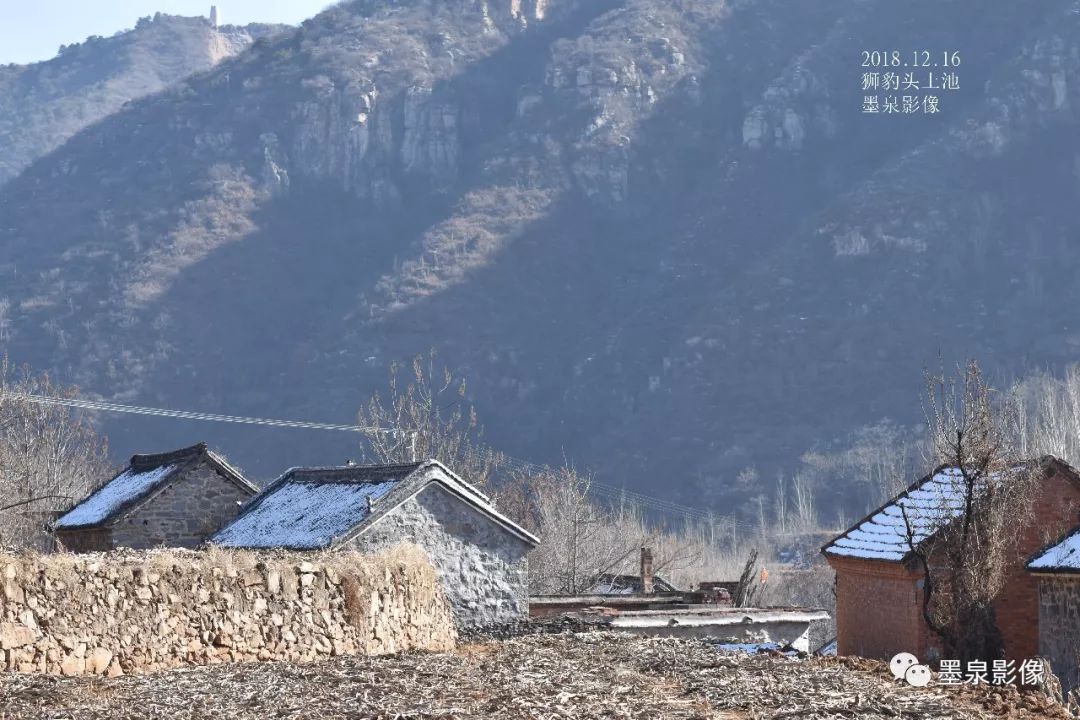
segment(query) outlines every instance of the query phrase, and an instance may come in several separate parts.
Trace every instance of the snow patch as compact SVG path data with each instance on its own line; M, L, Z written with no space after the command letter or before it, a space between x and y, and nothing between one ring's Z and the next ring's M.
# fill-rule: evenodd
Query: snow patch
M965 500L964 482L958 469L947 467L872 516L839 537L825 550L829 555L895 561L902 560L910 550L907 529L909 523L912 530L912 541L916 546L931 536L963 512Z
M379 483L317 482L289 482L270 492L236 520L213 537L212 542L223 547L256 548L318 549L328 547L335 538L342 536L365 519L371 511L371 504L382 498L404 478L394 478Z
M165 465L147 471L136 472L129 468L91 495L85 500L60 518L54 526L58 529L71 529L96 525L107 519L116 511L126 504L136 500L151 490L167 477L178 465Z
M1075 570L1080 571L1080 529L1061 542L1047 550L1033 559L1028 564L1028 568L1034 570Z

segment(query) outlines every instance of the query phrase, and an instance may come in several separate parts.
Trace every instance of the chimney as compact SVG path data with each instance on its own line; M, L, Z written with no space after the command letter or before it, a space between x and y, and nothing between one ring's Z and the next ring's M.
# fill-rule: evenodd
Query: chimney
M212 5L210 11L210 23L213 28L218 29L220 22L220 18L218 9L216 5Z
M640 577L641 583L641 593L647 595L652 595L654 591L653 586L653 558L651 548L641 547Z

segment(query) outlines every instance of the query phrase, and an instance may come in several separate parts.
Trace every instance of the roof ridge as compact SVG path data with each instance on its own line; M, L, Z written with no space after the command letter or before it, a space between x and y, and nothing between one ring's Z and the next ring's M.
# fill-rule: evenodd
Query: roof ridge
M384 475L406 473L410 475L421 467L423 463L417 463L366 465L326 466L322 467L293 467L281 476L282 485L289 482L355 482L359 483L377 478Z
M132 468L144 470L186 460L208 452L208 446L206 442L200 442L191 446L171 451L152 454L136 454L132 456L129 463Z

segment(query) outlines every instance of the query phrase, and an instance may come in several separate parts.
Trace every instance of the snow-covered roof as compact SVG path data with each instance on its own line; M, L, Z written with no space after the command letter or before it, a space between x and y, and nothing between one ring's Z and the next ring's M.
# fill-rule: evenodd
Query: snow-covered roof
M127 467L58 519L54 526L58 530L73 530L100 526L139 504L171 481L178 470L195 460L204 459L214 465L224 477L254 494L259 490L220 457L208 449L204 442L193 446L165 453L133 455Z
M1037 572L1070 573L1080 573L1080 528L1078 528L1061 541L1049 548L1040 552L1027 563L1027 569Z
M351 466L319 468L296 468L289 470L246 506L235 520L212 537L210 543L224 547L310 550L335 548L367 527L432 482L437 482L456 496L486 514L509 531L534 545L538 540L498 512L484 494L455 475L437 461L398 465Z
M160 485L179 466L175 465L165 465L140 472L135 470L130 466L59 519L54 526L58 529L71 529L96 526L104 522L120 509L133 503Z
M327 472L316 476L308 472L291 476L284 482L272 486L238 518L215 535L210 542L227 547L309 549L329 548L334 540L345 535L370 515L373 506L417 468L416 464L388 473L370 473L366 467L349 474Z
M824 551L827 555L900 562L909 554L912 544L919 545L963 512L965 495L963 479L958 468L943 468L924 478L892 501L826 545ZM909 545L908 522L912 531Z

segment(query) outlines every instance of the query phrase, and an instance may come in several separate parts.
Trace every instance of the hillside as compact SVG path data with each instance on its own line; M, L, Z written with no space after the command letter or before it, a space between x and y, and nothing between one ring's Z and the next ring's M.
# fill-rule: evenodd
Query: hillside
M260 25L211 27L208 20L159 14L141 19L135 28L107 38L94 36L81 43L61 47L56 58L35 64L0 66L0 186L84 128L119 110L127 102L156 92L187 76L210 69L221 60L245 49L257 38L284 29L278 26Z
M608 481L729 512L760 490L732 482L742 468L756 465L767 480L814 444L830 443L881 417L917 423L922 367L974 355L1000 374L1073 361L1080 345L1071 279L1080 261L1074 205L1079 191L1080 5L1063 0L1021 5L934 1L834 0L794 4L771 0L531 0L355 0L90 126L0 190L0 297L6 298L2 338L9 353L108 398L216 412L348 422L364 397L384 384L389 365L432 347L466 376L489 440L515 455L547 463L569 457ZM117 451L160 449L208 436L258 476L304 462L336 462L357 454L354 439L112 419ZM863 51L894 49L906 57L924 49L939 64L958 58L958 88L940 91L940 113L864 114ZM822 504L863 509L849 487L823 487Z

